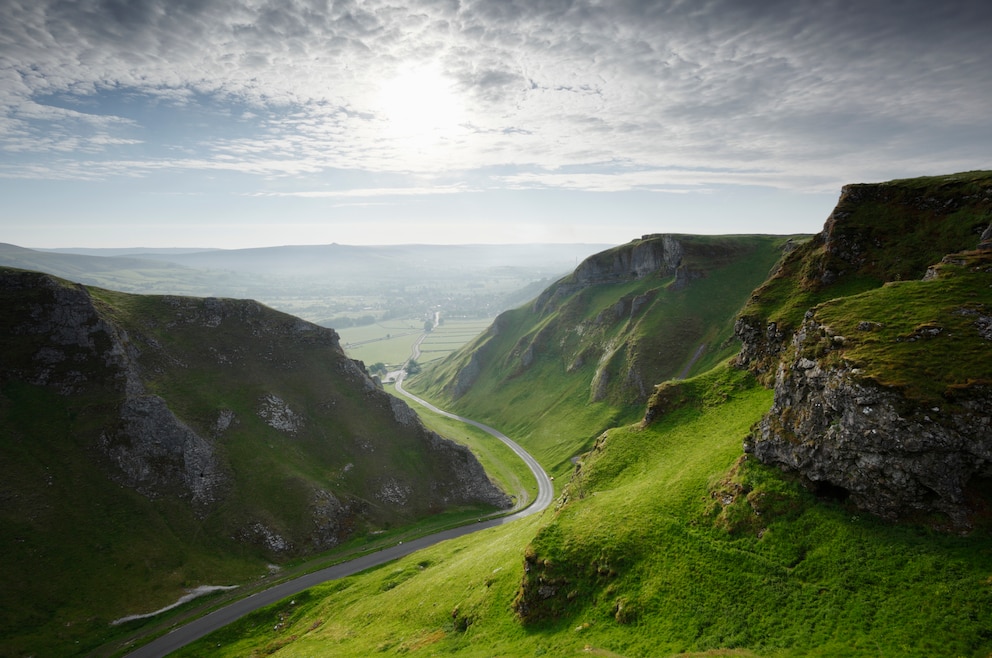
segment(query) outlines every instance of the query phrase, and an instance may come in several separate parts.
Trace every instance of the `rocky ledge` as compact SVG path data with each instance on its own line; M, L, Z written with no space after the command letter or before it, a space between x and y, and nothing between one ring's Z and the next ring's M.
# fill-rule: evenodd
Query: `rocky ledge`
M992 385L978 384L958 389L952 402L921 404L896 389L880 385L856 368L824 358L809 358L812 346L837 338L811 318L793 338L792 358L781 361L775 379L774 405L745 443L745 450L762 461L799 474L816 493L848 501L858 508L890 520L924 519L946 517L955 529L968 529L972 517L984 507L977 495L992 478Z

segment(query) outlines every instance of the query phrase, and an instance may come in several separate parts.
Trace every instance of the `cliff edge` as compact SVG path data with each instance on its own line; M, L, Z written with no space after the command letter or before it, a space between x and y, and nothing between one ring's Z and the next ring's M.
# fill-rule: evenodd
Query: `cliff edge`
M735 325L744 346L737 360L775 388L774 406L748 438L744 448L760 460L799 474L815 492L850 501L854 506L890 520L921 519L937 526L967 529L977 517L987 513L992 470L992 254L985 246L992 216L992 173L974 172L961 175L847 187L822 232L790 254L770 281L756 291Z

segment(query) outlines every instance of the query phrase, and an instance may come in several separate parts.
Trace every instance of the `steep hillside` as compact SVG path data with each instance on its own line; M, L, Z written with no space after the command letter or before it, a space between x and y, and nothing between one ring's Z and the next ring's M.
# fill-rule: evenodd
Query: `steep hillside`
M744 344L738 361L765 375L766 382L773 376L778 354L788 343L803 321L805 312L821 302L866 291L890 282L921 279L929 267L937 263L946 255L975 247L992 218L992 172L969 172L953 175L844 186L836 207L826 221L823 231L791 252L771 278L754 291L738 321L736 332Z
M0 654L62 654L78 640L82 650L115 619L164 607L193 586L236 584L265 572L265 564L330 548L349 538L413 522L433 514L467 507L477 510L508 506L508 499L489 480L469 451L426 430L406 404L380 390L361 365L344 356L335 333L250 301L139 296L85 288L48 275L3 268L0 272L0 496L0 552L4 558Z
M683 380L660 374L639 419L600 432L590 450L579 457L556 505L536 519L442 545L364 575L315 589L306 599L276 604L199 643L181 655L367 656L409 654L547 656L595 655L637 657L688 655L773 656L988 656L992 651L992 530L987 505L992 264L983 248L992 240L988 207L992 183L984 173L847 188L823 235L791 242L792 251L750 301L737 325L744 345L740 355ZM604 309L620 308L613 336L639 338L638 332L624 334L642 282L650 279L657 300L717 280L719 268L700 280L671 271L677 248L664 237L655 245L600 255L525 308L504 315L478 343L472 383L456 394L457 374L472 362L468 352L449 362L434 391L475 409L487 409L495 424L527 426L521 442L578 431L603 402L591 403L593 367L578 385L564 375L579 342L555 324L592 330ZM947 484L970 473L961 493L971 512L958 516L953 507L897 507L911 513L898 524L881 508L863 512L864 500L888 501L892 485L935 486L916 466L942 467ZM866 495L853 481L816 481L815 464L880 488ZM917 499L955 503L947 488ZM667 287L679 279L690 284L680 292Z
M720 236L652 235L589 257L571 274L552 285L528 305L499 315L486 333L413 381L414 389L444 400L471 417L500 421L505 429L525 438L526 444L547 466L560 471L570 469L569 459L580 453L605 426L639 417L655 383L707 370L738 350L732 338L733 320L753 288L763 282L789 240L771 236ZM559 424L542 422L553 417Z
M777 274L752 297L737 327L745 346L739 360L775 384L775 404L748 442L748 450L761 460L800 473L815 490L846 499L859 508L889 519L928 519L930 523L965 529L988 515L992 478L992 253L992 173L974 172L961 175L847 187L822 234L791 254Z

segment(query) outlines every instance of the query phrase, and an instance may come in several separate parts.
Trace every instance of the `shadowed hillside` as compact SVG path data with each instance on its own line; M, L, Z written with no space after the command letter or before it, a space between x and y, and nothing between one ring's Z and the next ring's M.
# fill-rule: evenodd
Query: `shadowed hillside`
M47 275L3 268L0 272L0 473L0 549L4 558L0 654L63 654L79 640L83 649L115 619L162 608L196 585L234 585L266 573L266 563L326 550L351 538L417 522L430 515L461 510L488 511L509 505L467 449L426 430L406 404L382 391L360 364L345 357L335 332L277 312L252 301L140 296L87 288Z

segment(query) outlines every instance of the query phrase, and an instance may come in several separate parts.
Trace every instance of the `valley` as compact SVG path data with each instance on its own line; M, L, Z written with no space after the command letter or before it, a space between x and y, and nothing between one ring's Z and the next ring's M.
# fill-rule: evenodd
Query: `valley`
M8 293L0 421L7 437L3 497L16 503L2 518L6 551L24 568L36 555L65 570L69 558L42 546L70 544L53 525L117 524L110 538L158 551L164 534L173 552L141 565L117 548L113 567L155 579L168 602L183 588L237 582L266 590L258 599L190 623L188 636L162 635L163 644L141 643L217 605L225 595L107 631L112 617L96 598L67 606L54 586L43 600L10 575L9 587L32 608L5 601L4 653L26 655L37 645L62 653L80 638L101 655L246 656L490 655L732 656L987 656L992 650L992 334L992 171L848 186L816 235L648 235L591 254L529 297L482 322L427 305L408 315L335 332L244 301L129 295L5 269ZM161 422L180 440L190 471L173 456L132 451ZM55 503L67 497L66 482L80 482L100 505L63 522ZM291 568L309 563L307 579L264 589L257 570L272 562ZM71 548L71 558L93 567L106 546L89 543ZM116 582L118 602L141 591L136 578ZM335 562L383 546L352 564L315 566L314 555ZM229 478L248 469L257 484ZM428 545L432 523L444 540Z
M491 514L489 519L466 524L396 544L281 583L218 609L181 626L127 654L128 658L152 658L169 654L255 611L318 585L348 577L394 561L443 542L516 521L542 512L551 504L554 494L553 482L537 461L511 439L497 430L472 420L442 410L403 390L402 375L396 380L395 391L435 414L478 428L511 449L516 457L525 463L538 487L536 497L532 500L518 494L513 509L508 513ZM410 358L416 358L420 353L416 348Z

